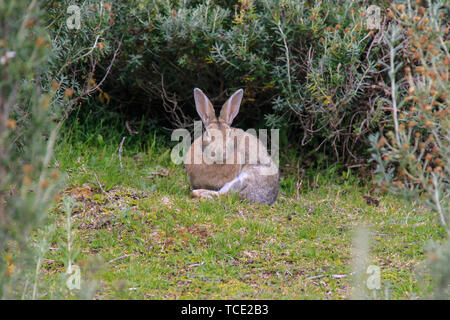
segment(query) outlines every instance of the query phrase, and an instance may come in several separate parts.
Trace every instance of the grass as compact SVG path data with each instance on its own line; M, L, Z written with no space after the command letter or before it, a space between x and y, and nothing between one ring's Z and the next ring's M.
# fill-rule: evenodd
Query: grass
M96 298L103 299L344 299L351 298L352 244L356 229L363 225L369 226L370 250L368 263L381 267L382 290L378 293L382 298L405 299L424 297L428 292L415 277L415 268L425 259L424 244L429 238L440 239L444 237L444 232L433 214L423 208L405 204L390 195L374 195L370 185L365 186L352 174L327 176L325 171L315 177L312 183L304 182L299 190L295 189L297 178L288 175L281 178L281 193L276 204L269 206L247 203L234 196L213 200L201 200L189 198L190 188L183 168L170 163L170 148L165 147L153 137L145 144L124 144L121 170L118 152L121 136L116 134L109 139L99 139L97 133L58 144L55 156L61 170L68 173L68 183L62 197L73 197L77 204L72 215L75 234L75 246L80 251L74 262L81 266L83 280L94 277L97 283ZM46 277L50 279L65 270L65 252L57 240L65 235L65 215L60 205L52 213L58 227L53 239L54 247L47 255L44 266ZM369 205L362 196L369 195L377 197L378 205ZM164 173L162 167L169 170L169 176L152 175L152 171ZM95 275L89 273L94 267Z

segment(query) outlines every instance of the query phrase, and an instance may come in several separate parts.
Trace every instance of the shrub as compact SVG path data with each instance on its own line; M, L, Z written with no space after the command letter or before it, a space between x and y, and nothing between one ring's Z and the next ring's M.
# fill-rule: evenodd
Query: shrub
M384 100L384 107L391 111L390 126L386 128L389 132L371 136L373 159L377 164L378 181L382 188L387 189L408 199L420 200L436 212L440 222L446 228L447 236L450 236L449 184L450 180L449 171L450 151L449 82L448 66L450 62L448 32L448 5L443 1L429 2L426 7L421 5L421 0L413 4L409 1L392 7L389 13L393 20L382 36L389 49L389 54L382 62L389 74L389 81L384 88L390 92L390 99ZM441 246L437 243L430 245L430 253L432 257L432 274L437 285L436 293L439 298L449 294L450 276L448 269L450 252L448 241Z
M295 142L295 147L316 151L320 150L330 159L343 162L351 162L360 159L356 152L361 153L368 132L374 129L375 121L383 115L375 106L375 97L380 93L370 87L375 81L374 77L379 73L375 64L378 48L372 47L375 42L374 31L367 30L365 16L366 8L362 2L346 1L263 1L261 5L254 5L254 10L249 9L247 22L241 19L227 36L223 49L217 44L215 58L224 65L229 61L228 70L234 65L245 66L246 61L255 61L250 68L256 75L261 74L262 85L257 85L255 89L259 90L272 89L272 100L273 112L266 114L267 123L274 127L292 126L291 136ZM232 39L245 37L239 35L246 28L246 24L253 25L255 30L240 44L245 48L238 50L247 54L236 55L236 44ZM266 42L258 46L253 45L255 41ZM257 19L253 19L253 10L258 13Z
M107 5L95 0L81 5L81 30L69 30L63 25L67 16L65 11L72 1L65 0L61 2L47 2L49 29L52 35L52 45L58 56L52 60L52 72L60 77L60 82L74 89L79 102L89 98L96 100L105 111L115 110L123 115L125 120L141 118L143 114L161 127L189 127L197 116L193 104L192 89L199 86L210 96L213 103L223 102L230 93L239 87L245 88L244 104L236 125L259 127L267 125L282 128L282 143L297 150L310 151L313 156L318 149L330 159L348 163L362 160L365 155L368 134L377 130L377 120L383 119L384 113L378 107L377 95L384 94L378 83L383 76L376 62L384 53L382 46L376 46L380 39L375 32L366 29L366 5L364 1L256 1L250 0L228 1L150 1L144 0L116 1ZM95 94L91 88L101 89Z
M49 43L41 18L43 13L37 6L37 1L11 1L0 3L0 65L1 69L0 96L0 297L5 298L30 297L36 298L39 270L42 259L49 244L42 235L48 231L46 226L47 213L51 206L59 186L60 179L58 169L50 169L53 148L56 138L55 126L52 120L52 109L59 107L52 102L59 85L46 82L46 76L42 72L47 66Z

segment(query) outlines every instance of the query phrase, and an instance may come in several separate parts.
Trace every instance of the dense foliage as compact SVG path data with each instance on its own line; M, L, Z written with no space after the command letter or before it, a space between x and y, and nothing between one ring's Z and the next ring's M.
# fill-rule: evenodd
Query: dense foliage
M384 105L390 109L392 116L390 120L393 126L382 135L372 136L373 158L376 162L379 182L383 188L412 200L420 200L435 211L440 222L450 236L450 152L449 71L450 56L448 34L449 11L444 2L432 2L427 7L407 1L405 5L393 6L388 14L397 22L390 25L383 33L383 38L389 49L389 54L384 64L389 76L385 89L391 92L389 100L384 100ZM450 271L448 267L450 262L450 241L446 243L432 242L429 249L433 257L433 269L437 286L436 297L441 298L449 296Z
M58 83L47 82L47 74L42 71L48 69L49 42L42 23L43 10L37 6L37 1L0 1L0 221L0 298L36 298L39 281L39 268L43 256L50 245L43 237L39 243L33 242L32 231L48 222L47 214L52 205L59 186L60 175L57 169L50 169L53 153L53 146L56 140L56 131L52 121L52 116L57 116L58 112L51 112L50 108L55 94L58 89ZM46 231L40 228L39 232Z
M303 156L313 155L315 160L318 150L329 159L350 163L361 160L365 154L368 134L377 130L378 122L385 116L378 97L385 94L379 83L383 79L378 58L385 54L377 30L367 29L367 1L254 1L250 0L230 1L160 1L134 0L103 4L93 1L81 6L81 29L70 30L63 25L67 17L64 10L71 1L48 2L47 9L53 49L58 55L52 62L58 81L74 89L77 97L96 99L97 103L94 112L100 108L121 113L125 120L146 118L145 125L170 127L190 127L195 114L192 92L194 87L202 88L215 104L223 103L230 93L240 87L245 88L245 100L236 124L245 127L271 126L282 129L282 145L302 151Z

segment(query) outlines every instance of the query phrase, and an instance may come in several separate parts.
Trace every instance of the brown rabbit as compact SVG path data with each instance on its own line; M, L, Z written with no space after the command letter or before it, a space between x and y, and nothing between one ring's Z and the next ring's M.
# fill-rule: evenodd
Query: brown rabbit
M206 129L202 136L196 139L192 144L185 158L185 166L190 183L193 189L192 197L211 198L233 192L238 192L241 199L246 199L251 202L259 202L265 204L272 204L276 199L278 193L279 173L278 168L269 155L266 148L257 137L240 129L230 127L238 112L243 95L243 90L239 89L226 101L221 110L219 118L216 118L214 108L210 101L200 89L194 88L194 96L196 108Z

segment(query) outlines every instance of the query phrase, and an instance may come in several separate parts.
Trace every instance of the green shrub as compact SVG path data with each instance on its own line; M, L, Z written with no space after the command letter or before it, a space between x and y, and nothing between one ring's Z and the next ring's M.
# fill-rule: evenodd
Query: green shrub
M49 245L44 235L50 231L51 226L46 225L48 212L51 207L60 185L60 175L57 169L50 169L53 148L56 138L55 125L52 120L53 108L58 109L59 105L54 103L54 97L59 85L46 82L46 76L42 71L48 67L49 42L42 21L43 11L37 7L37 1L0 1L0 71L1 75L0 86L0 298L38 298L38 288L39 272L42 259Z
M419 200L434 210L440 222L447 229L447 236L450 236L450 179L449 170L450 152L449 81L448 66L450 62L448 34L449 30L446 24L449 18L448 3L441 1L429 2L426 7L405 0L404 3L393 6L389 14L394 20L383 34L383 38L389 49L389 55L382 61L390 77L384 89L390 92L390 99L383 100L383 106L391 111L390 125L387 133L371 137L373 160L377 163L378 183L385 189L409 199ZM436 297L449 297L450 277L448 266L450 262L449 239L446 244L435 243L430 245L432 273L436 286Z
M367 4L363 1L268 1L241 0L237 1L188 1L146 0L116 1L108 4L98 1L81 3L81 30L69 30L65 27L66 9L73 2L66 0L58 2L47 1L49 31L52 35L52 46L57 55L52 61L52 71L63 85L73 88L78 100L95 99L102 110L119 112L125 120L140 120L143 115L161 127L189 127L196 116L192 93L194 87L201 87L216 104L224 102L227 96L238 87L245 87L245 98L236 125L246 127L268 126L282 128L282 141L283 145L315 156L317 149L330 159L348 163L362 160L366 154L368 134L377 130L377 121L383 119L384 111L379 109L376 97L384 93L378 86L382 73L376 62L384 53L383 46L378 46L380 36L366 29L366 16ZM89 92L93 88L98 88L97 92Z

